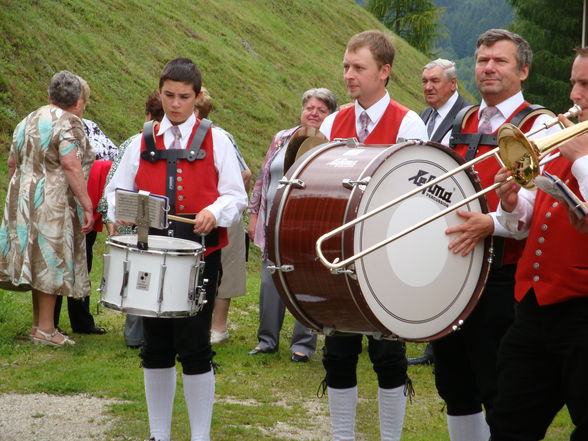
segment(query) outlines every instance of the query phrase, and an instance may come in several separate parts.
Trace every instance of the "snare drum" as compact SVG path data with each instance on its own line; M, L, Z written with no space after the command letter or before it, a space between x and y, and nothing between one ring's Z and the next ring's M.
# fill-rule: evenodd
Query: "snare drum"
M317 260L315 249L316 240L322 235L461 165L464 161L450 149L435 143L413 142L389 146L365 146L336 141L313 149L297 160L283 180L272 205L268 236L268 257L278 291L290 311L302 324L325 334L344 332L369 334L384 338L399 338L410 341L427 341L437 339L458 328L473 309L481 294L489 271L491 238L479 243L469 257L455 255L447 249L452 238L444 233L448 227L462 223L462 219L452 212L360 259L343 270L330 271ZM472 195L481 189L476 176L468 169L444 180L433 187L389 208L323 243L323 254L330 260L347 258ZM460 209L487 213L485 199L481 196Z
M193 316L200 310L205 302L204 290L199 284L199 275L205 262L201 262L204 246L188 240L163 236L148 235L148 250L138 250L136 235L111 236L106 243L108 250L104 257L103 275L100 288L102 304L109 309L141 316L171 318Z

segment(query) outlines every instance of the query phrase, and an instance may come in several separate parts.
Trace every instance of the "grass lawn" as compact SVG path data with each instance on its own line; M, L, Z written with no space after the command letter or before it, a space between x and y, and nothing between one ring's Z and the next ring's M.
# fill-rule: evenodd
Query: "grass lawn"
M229 342L216 347L216 398L212 426L212 438L216 440L330 440L327 396L316 397L324 373L319 352L307 365L290 362L288 346L293 324L292 318L288 313L283 331L281 348L277 354L250 356L246 353L255 346L259 284L259 255L253 252L248 279L248 295L233 300L229 317L231 338ZM97 323L109 330L105 336L74 335L77 344L71 348L57 349L30 345L26 337L30 324L30 294L0 292L0 393L16 393L25 394L41 392L60 395L84 394L120 400L108 408L114 422L106 440L140 440L148 437L148 423L138 351L126 348L122 335L124 320L121 314L103 308L96 316ZM445 425L444 405L435 392L431 366L408 368L416 393L407 407L402 441L448 440ZM365 352L359 363L359 399L357 422L358 440L378 440L377 382ZM175 441L189 441L189 425L184 403L179 370L172 437ZM547 436L548 440L567 440L572 426L566 410L558 415ZM93 286L97 288L102 272L102 259L97 259L92 274ZM409 343L408 354L414 357L422 352L424 345ZM70 329L65 306L60 320L65 330ZM99 240L95 248L96 257L102 254L104 240ZM95 292L92 297L93 312L99 295ZM322 335L319 339L319 350L323 340Z

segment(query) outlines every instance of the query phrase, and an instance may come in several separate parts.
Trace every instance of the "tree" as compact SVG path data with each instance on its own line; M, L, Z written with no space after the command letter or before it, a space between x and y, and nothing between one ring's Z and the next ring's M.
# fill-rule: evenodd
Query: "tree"
M437 22L443 9L436 8L432 0L369 0L365 8L379 19L378 20L391 30L406 40L411 45L427 55L432 56L431 51L434 41L437 36Z
M528 101L542 104L556 112L565 112L571 105L569 98L570 86L569 81L571 65L574 57L572 49L581 44L582 22L582 2L577 0L560 0L555 4L550 0L506 0L515 8L515 20L511 26L511 30L521 35L530 43L534 56L529 77L525 84L525 96Z

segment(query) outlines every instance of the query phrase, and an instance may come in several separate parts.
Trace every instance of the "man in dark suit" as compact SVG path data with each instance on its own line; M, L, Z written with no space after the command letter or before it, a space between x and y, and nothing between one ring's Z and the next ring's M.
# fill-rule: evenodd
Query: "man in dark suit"
M449 137L453 122L455 117L462 108L472 104L459 95L457 91L457 81L455 65L452 61L441 59L436 59L424 66L422 76L422 84L425 101L430 105L422 111L420 115L427 126L427 130L430 141L438 142L448 146L449 143Z
M430 105L420 113L420 117L426 123L429 140L443 144L448 145L451 131L455 117L463 107L471 105L471 103L458 94L455 64L451 61L439 58L430 62L424 66L422 74L422 84L425 101ZM408 359L408 365L424 365L433 363L434 357L432 346L428 344L422 356Z

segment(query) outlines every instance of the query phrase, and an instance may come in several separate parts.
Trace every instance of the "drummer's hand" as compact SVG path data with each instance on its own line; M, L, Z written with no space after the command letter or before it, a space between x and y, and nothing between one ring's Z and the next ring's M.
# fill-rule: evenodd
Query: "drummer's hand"
M208 234L212 229L216 227L216 217L209 211L203 208L197 215L195 219L195 225L193 231L198 234Z
M448 228L444 233L449 234L460 233L449 243L448 247L455 254L461 253L462 256L467 256L475 247L479 241L484 239L493 233L494 229L494 223L492 217L489 215L481 213L458 210L456 214L466 220L458 225Z
M584 234L588 234L588 216L584 216L583 218L578 218L573 210L566 204L566 206L568 213L569 220L573 227L577 229L580 233ZM588 207L588 204L584 203L584 205Z
M514 179L508 182L505 182L508 177L512 175L512 172L506 168L501 168L495 176L495 183L504 182L501 186L496 189L496 195L500 198L502 209L507 212L512 212L517 205L518 193L521 187Z

